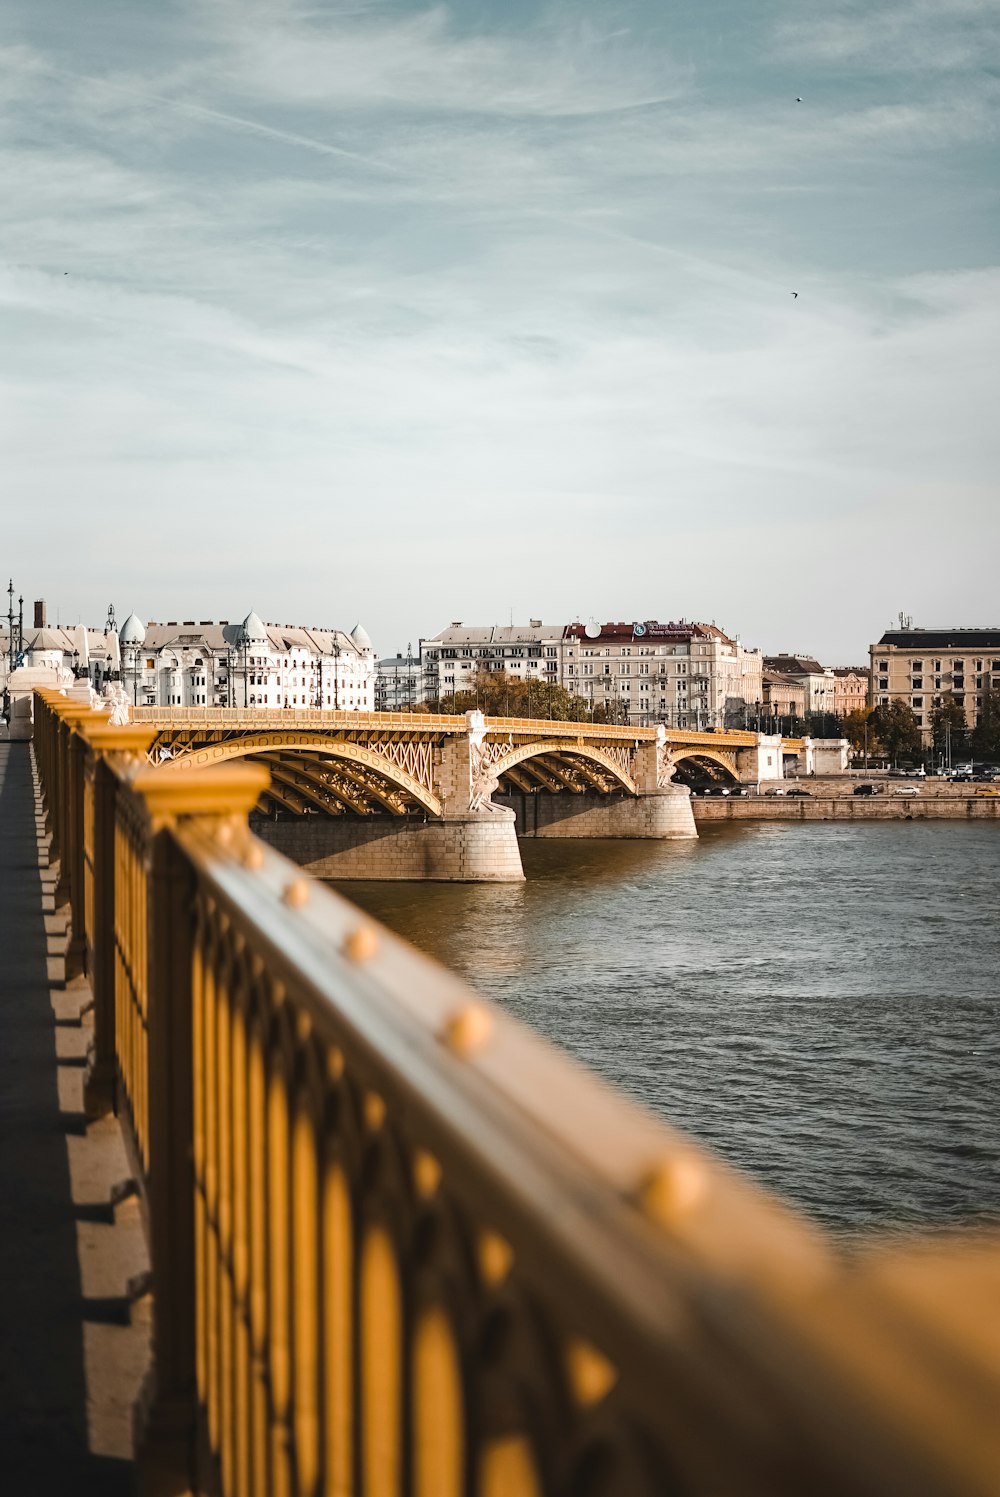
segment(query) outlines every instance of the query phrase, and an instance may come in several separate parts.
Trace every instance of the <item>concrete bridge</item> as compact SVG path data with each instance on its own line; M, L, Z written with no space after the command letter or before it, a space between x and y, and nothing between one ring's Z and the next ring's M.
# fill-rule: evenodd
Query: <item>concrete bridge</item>
M658 1122L252 836L246 818L269 784L262 764L148 767L149 729L120 726L54 693L36 698L35 743L0 743L0 1081L7 1149L0 1150L4 1490L179 1497L837 1497L995 1497L1000 1462L997 1233L837 1244L688 1139Z
M153 732L148 758L195 770L243 759L263 764L270 774L253 819L260 836L319 876L337 878L512 881L523 877L516 833L546 837L676 838L696 836L690 805L690 784L709 779L733 782L781 777L784 756L799 752L802 743L750 733L691 733L587 723L488 718L475 711L462 716L311 711L287 712L136 708L133 719Z

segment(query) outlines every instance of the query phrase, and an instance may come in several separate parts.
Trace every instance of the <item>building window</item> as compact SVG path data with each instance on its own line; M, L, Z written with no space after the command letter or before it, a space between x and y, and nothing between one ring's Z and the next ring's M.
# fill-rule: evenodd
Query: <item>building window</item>
M881 677L878 684L880 690L884 691L888 690L889 681L887 677Z
M922 676L914 676L911 684L913 690L922 689L923 683Z
M888 663L887 659L882 661L879 661L877 669L881 672L888 671Z
M923 704L923 700L922 696L914 696L912 700L913 709L922 708Z

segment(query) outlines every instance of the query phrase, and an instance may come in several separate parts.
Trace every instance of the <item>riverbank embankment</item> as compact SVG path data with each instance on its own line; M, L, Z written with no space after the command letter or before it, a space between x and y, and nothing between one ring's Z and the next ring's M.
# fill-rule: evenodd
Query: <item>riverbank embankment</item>
M711 797L693 796L692 807L696 823L727 821L811 821L828 820L851 821L922 820L1000 820L1000 796L979 795L944 784L921 785L917 795L898 795L892 787L885 793L868 796L854 795L852 782L839 781L828 785L811 781L801 783L808 795L753 793L745 796Z

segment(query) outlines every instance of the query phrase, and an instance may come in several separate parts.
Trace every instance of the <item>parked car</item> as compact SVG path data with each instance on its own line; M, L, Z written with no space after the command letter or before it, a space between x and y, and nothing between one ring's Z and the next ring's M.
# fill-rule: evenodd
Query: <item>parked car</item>
M766 795L773 796L786 796L789 792L785 787L776 787L774 788L770 788L764 792Z
M911 797L919 795L920 791L918 787L911 785L905 785L894 788L893 795Z
M813 797L813 792L803 788L794 788L788 790L787 793L788 797Z
M869 783L864 783L854 787L853 794L857 796L873 796L881 793L881 787L877 785Z
M992 786L986 786L982 785L977 787L974 793L975 796L994 797L1000 797L1000 791Z

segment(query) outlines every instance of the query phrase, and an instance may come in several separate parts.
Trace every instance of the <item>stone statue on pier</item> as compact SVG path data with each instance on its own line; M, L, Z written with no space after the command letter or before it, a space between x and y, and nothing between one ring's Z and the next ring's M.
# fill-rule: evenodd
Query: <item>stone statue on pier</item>
M467 711L470 773L469 807L472 812L499 810L491 801L492 794L498 789L499 782L493 767L495 759L500 756L496 746L484 743L486 724L484 714L477 710Z
M109 713L109 724L115 726L126 726L130 720L129 706L123 685L119 682L108 682L104 690L104 702L108 705Z
M656 782L658 787L663 787L670 784L676 768L676 758L672 748L666 743L666 729L662 723L657 725L656 736L656 746L657 768Z

